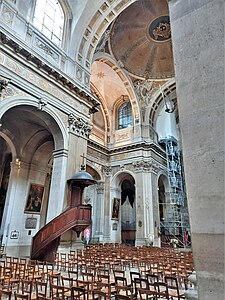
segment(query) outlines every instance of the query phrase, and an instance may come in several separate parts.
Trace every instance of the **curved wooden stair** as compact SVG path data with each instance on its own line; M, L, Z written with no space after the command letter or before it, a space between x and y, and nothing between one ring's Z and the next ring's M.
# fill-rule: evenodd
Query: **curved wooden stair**
M60 236L67 231L71 229L77 232L78 236L81 231L82 231L91 224L91 205L79 205L75 207L69 208L65 211L52 220L39 230L32 240L31 257L32 260L39 260L54 261L54 252L56 252L60 241Z

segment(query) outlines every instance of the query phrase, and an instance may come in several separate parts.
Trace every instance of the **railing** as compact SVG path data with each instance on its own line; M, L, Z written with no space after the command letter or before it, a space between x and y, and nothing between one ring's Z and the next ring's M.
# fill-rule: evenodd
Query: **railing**
M38 232L33 238L32 246L31 259L35 259L42 250L68 230L73 229L79 232L83 230L91 224L91 205L79 205L79 206L68 209L58 216L52 220L42 228Z

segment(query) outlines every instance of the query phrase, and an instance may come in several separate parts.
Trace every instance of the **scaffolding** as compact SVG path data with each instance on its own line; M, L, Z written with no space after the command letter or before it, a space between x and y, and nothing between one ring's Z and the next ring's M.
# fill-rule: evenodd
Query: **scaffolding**
M164 203L165 207L165 218L163 222L161 222L161 231L166 235L179 236L183 236L185 230L189 227L188 214L186 202L186 198L184 177L182 163L182 154L179 148L177 140L173 137L169 137L159 141L165 145L167 163L167 167L169 182L169 201L166 203Z

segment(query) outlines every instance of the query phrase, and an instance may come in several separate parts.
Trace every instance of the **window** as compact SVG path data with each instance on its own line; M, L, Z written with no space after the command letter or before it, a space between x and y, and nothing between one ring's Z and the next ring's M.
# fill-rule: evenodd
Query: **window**
M62 38L63 29L64 21L64 14L61 6L58 0L37 0L36 3L33 21L34 26L42 32L45 36L51 40L56 44L59 46L61 44Z
M127 103L123 103L118 109L118 129L126 128L132 126L132 110L130 102L125 102Z

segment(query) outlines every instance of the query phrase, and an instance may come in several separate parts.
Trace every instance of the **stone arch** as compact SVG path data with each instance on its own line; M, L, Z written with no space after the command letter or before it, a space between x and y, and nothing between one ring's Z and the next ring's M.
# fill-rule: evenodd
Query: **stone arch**
M134 120L134 125L140 122L140 110L136 95L134 91L133 84L130 79L126 74L118 65L116 61L109 55L105 53L96 53L94 56L94 61L99 61L109 66L116 74L119 77L125 88L128 96L131 103L133 112Z
M75 54L76 59L80 62L82 66L90 72L90 69L92 62L95 49L103 34L107 28L120 13L130 5L137 0L131 0L127 1L121 0L109 4L104 1L101 1L98 8L92 9L92 5L87 3L86 8L88 7L89 11L89 21L84 29L83 27L83 34L81 32L79 41L75 36L75 32L77 32L74 27L74 32L72 35L72 40L78 44L77 51ZM78 22L75 27L82 25Z
M18 96L14 96L5 100L0 113L0 120L2 119L6 112L13 108L23 106L32 108L33 112L32 113L40 118L42 117L43 119L50 131L53 135L56 149L67 149L68 145L68 139L67 130L60 117L52 107L46 103L46 104L42 110L38 109L38 106L40 102L40 100L36 99L37 98L27 96L25 97ZM52 121L50 123L49 121L49 117L50 117Z
M161 86L159 84L159 89L155 95L151 106L147 108L147 111L145 117L145 122L155 128L155 125L158 112L159 108L163 105L164 105L164 98L170 94L176 90L176 87L175 78L173 78ZM177 106L177 102L175 100L174 104L176 108ZM164 94L164 97L163 96L162 93Z

